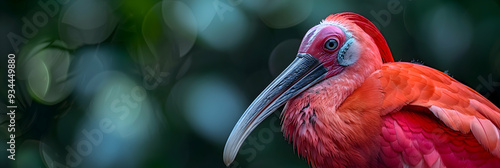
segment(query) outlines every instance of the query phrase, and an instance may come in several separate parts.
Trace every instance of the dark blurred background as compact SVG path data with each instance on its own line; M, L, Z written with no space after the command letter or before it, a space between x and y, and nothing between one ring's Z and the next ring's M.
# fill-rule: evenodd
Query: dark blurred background
M224 167L222 153L225 142L236 121L255 97L294 59L301 39L308 30L330 14L347 11L359 13L375 23L385 37L396 61L419 62L447 73L485 96L498 106L500 101L500 2L492 0L473 1L425 0L382 0L378 1L356 0L344 1L306 0L162 0L1 0L0 5L0 25L1 93L0 140L0 167ZM306 162L295 154L292 147L284 139L280 130L280 109L253 131L242 147L232 167L308 167ZM16 128L16 162L7 159L8 119L6 115L7 57L9 53L16 54L16 102L18 106Z

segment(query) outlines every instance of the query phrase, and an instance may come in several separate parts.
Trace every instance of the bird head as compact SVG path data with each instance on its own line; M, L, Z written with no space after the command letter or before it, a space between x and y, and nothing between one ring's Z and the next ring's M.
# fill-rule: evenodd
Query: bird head
M384 62L393 62L392 56L384 38L375 26L367 19L360 15L353 13L346 12L331 15L308 31L302 41L295 60L274 80L265 89L250 105L239 120L233 129L229 137L224 150L224 163L229 166L235 158L237 153L243 142L254 129L266 118L286 102L299 94L308 88L325 79L333 77L347 77L342 74L358 74L361 76L367 76L371 73Z
M365 68L370 65L379 64L383 62L393 62L392 56L384 38L375 26L367 19L360 15L353 13L346 12L329 16L318 25L315 26L308 31L302 41L298 52L298 56L303 56L308 55L314 57L320 65L324 67L328 71L323 78L325 79L336 75L349 68L352 69Z

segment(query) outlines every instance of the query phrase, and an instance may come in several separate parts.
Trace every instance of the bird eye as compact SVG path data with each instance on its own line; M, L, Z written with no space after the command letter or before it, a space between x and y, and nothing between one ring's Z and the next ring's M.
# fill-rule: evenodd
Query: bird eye
M326 41L324 48L328 50L332 50L336 49L338 45L338 41L334 39L328 39L330 40Z

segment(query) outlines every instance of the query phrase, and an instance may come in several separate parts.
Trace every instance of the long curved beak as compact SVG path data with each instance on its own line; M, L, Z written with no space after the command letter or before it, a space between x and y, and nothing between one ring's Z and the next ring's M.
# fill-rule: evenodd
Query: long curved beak
M233 162L241 146L250 133L266 118L287 101L324 78L328 70L322 65L318 59L306 53L299 53L294 61L269 85L265 89L251 104L246 110L233 129L225 146L223 155L224 163L228 166Z

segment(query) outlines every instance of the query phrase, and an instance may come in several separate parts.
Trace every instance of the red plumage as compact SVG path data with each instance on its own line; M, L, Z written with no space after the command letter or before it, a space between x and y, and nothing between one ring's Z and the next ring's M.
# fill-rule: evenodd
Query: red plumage
M384 62L379 68L377 63L361 62L361 66L355 68L347 67L344 73L324 80L289 101L285 108L283 116L283 130L285 137L293 142L294 148L300 155L304 156L313 167L371 167L375 165L391 167L443 167L492 167L500 165L499 155L494 154L500 147L498 128L500 124L500 110L485 98L473 90L441 72L425 66L411 63L394 63L388 47L384 39L372 23L361 16L353 13L342 13L329 16L324 22L333 22L349 28L354 27L352 23L358 26L373 40L376 47L369 49L379 51L378 60L369 60ZM377 69L361 80L351 80L357 75L360 68L371 67ZM473 123L485 124L483 130L475 127Z
M312 167L500 167L500 109L477 92L439 71L423 65L394 61L385 39L373 24L365 18L355 13L339 13L328 17L320 24L310 29L302 41L296 60L258 96L235 126L226 146L224 156L226 164L230 164L236 155L237 150L251 131L266 117L280 106L287 100L282 116L282 130L286 139L292 142L294 148L299 155L304 157Z

